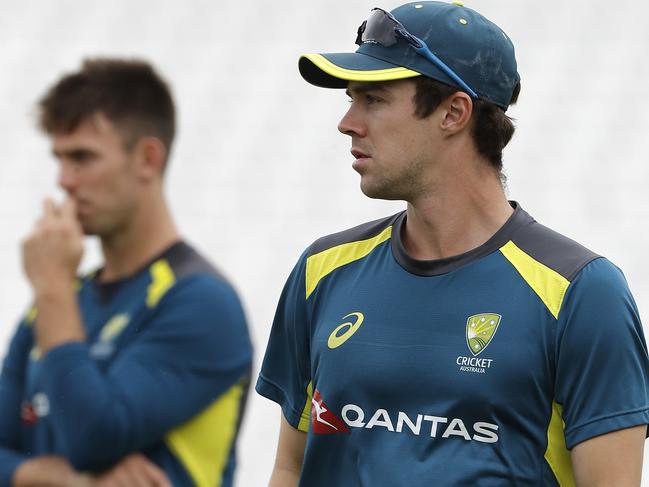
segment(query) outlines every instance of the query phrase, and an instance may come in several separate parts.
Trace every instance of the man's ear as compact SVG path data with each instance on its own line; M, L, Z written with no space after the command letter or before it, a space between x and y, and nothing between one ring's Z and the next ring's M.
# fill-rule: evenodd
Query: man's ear
M149 180L162 175L166 161L167 151L161 140L156 137L150 136L144 136L137 141L134 151L138 167L138 175L144 180Z
M468 94L458 91L443 101L441 107L443 108L442 119L440 123L440 127L446 134L451 135L455 134L465 129L470 122L473 109L473 103L471 98Z

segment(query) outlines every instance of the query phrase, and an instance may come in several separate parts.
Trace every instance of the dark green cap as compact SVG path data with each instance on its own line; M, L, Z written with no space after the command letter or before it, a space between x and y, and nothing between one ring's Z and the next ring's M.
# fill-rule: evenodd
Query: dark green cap
M407 3L390 12L409 33L421 39L432 52L464 81L480 98L494 103L504 109L508 107L514 90L520 79L517 68L513 44L503 30L477 12L464 6L461 2L448 3L433 1ZM453 86L458 86L443 70L421 55L403 37L388 48L376 42L363 42L355 53L304 54L299 61L299 70L304 79L317 86L332 88L346 88L348 81L375 82L409 78L423 75Z

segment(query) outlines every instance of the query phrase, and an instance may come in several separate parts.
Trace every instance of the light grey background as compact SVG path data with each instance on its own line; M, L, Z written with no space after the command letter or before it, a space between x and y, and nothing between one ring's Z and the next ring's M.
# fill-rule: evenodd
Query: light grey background
M400 210L402 204L367 200L358 189L358 177L350 167L349 139L336 131L337 122L347 108L346 96L340 91L318 89L303 82L297 71L297 57L304 52L353 50L356 28L375 4L375 0L281 1L135 0L74 0L40 1L0 0L0 136L3 159L0 163L0 348L4 349L18 317L29 303L29 291L21 271L19 244L39 212L42 196L55 193L55 167L47 141L34 130L33 103L61 73L77 68L82 57L101 55L142 57L151 61L172 84L179 110L179 132L166 185L173 210L184 234L225 271L241 291L252 328L258 368L281 286L301 251L316 237ZM519 103L509 111L517 120L518 131L504 155L511 196L540 221L607 256L624 270L645 322L649 323L649 276L644 254L649 246L649 168L647 150L649 119L648 5L642 2L589 0L530 2L479 0L468 4L496 21L515 42L523 87ZM264 486L272 466L279 421L279 407L252 392L239 446L238 486ZM85 270L100 262L96 244L90 242L83 266ZM380 6L392 8L399 4L392 1Z

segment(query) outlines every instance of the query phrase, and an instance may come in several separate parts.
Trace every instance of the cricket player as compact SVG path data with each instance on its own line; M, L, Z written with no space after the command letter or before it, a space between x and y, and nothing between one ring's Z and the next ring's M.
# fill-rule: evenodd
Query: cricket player
M64 76L49 89L39 103L39 125L50 138L53 153L58 162L58 183L68 196L62 204L46 198L41 215L22 245L24 268L33 292L34 304L19 325L6 356L0 379L0 486L28 487L33 486L73 487L150 486L231 487L235 463L235 444L241 420L251 371L252 352L245 316L238 296L226 279L181 236L172 218L162 187L175 132L175 107L167 85L147 62L117 59L86 60L79 71ZM99 237L104 263L98 270L78 277L77 270L82 255L84 234Z
M381 487L476 486L639 487L649 412L649 359L638 312L622 272L606 258L538 223L519 202L507 201L502 182L502 152L515 131L506 109L518 99L521 86L512 40L497 25L461 3L424 1L404 4L390 12L375 7L356 32L356 53L306 54L299 59L300 74L312 85L345 90L351 102L337 129L351 139L352 168L360 175L360 188L367 197L406 201L406 210L317 240L301 255L281 295L256 390L281 406L282 416L276 460L270 483L272 487L366 486Z

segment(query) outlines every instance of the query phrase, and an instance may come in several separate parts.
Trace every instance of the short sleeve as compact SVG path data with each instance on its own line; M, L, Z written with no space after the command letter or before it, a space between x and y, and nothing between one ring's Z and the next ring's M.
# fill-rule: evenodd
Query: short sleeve
M649 423L649 362L646 343L637 308L624 277L620 270L603 257L592 262L582 269L568 288L558 322L556 383L555 388L556 400L562 407L565 430L566 446L570 449L584 440L613 431Z
M256 391L261 395L279 404L286 419L292 426L306 432L308 428L309 420L310 394L308 390L310 383L310 326L307 314L305 277L306 253L304 253L290 275L283 289L276 312L260 374L256 386Z

